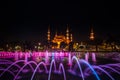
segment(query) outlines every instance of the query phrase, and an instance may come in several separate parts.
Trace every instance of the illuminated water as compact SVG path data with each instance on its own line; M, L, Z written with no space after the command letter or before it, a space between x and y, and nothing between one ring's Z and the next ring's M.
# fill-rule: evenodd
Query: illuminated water
M110 62L106 64L95 64L97 65L93 64L98 62L97 61L96 54L94 53L88 54L90 53L85 53L85 54L82 58L78 58L76 52L74 56L72 53L68 52L50 52L52 53L45 51L47 52L41 53L43 52L36 52L31 55L28 52L23 54L24 53L19 53L15 52L18 54L8 53L1 53L0 58L1 56L0 63L0 80L7 80L9 77L9 80L57 80L55 79L60 80L119 80L120 78L120 63L110 63ZM90 58L93 63L92 65L90 62Z

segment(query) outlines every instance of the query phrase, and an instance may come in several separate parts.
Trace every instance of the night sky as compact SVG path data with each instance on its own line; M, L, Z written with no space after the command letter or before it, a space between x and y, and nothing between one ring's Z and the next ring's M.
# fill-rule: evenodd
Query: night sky
M58 34L64 34L66 29L67 24L69 24L70 32L73 33L73 40L78 41L83 40L87 40L90 32L90 28L93 27L95 34L96 37L99 38L103 39L107 37L108 35L119 36L120 34L120 28L119 30L120 24L120 15L118 3L112 2L67 2L46 2L42 2L33 0L19 0L13 1L9 0L9 1L2 2L2 6L0 9L0 14L1 12L0 19L0 40L14 41L17 40L31 40L29 41L37 40L42 41L46 40L47 36L47 31L49 24L51 29L53 35L54 35L56 30L60 33Z

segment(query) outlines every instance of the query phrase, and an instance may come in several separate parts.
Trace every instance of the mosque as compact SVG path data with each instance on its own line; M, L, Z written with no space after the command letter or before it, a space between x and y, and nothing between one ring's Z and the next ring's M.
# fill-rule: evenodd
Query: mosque
M72 42L72 34L70 34L69 28L67 24L66 35L58 34L57 35L57 31L53 39L51 39L51 33L50 35L51 31L50 33L50 28L48 28L48 32L46 33L48 33L47 38L48 42L56 43L58 45L56 46L52 46L52 48L60 49L60 46L62 42L63 42L68 45L69 45L70 42Z
M68 24L67 25L66 30L66 34L65 35L61 34L57 34L57 31L53 39L51 39L51 34L50 25L48 28L47 37L47 41L50 42L57 44L58 45L54 46L52 44L52 49L60 49L60 46L62 42L66 44L66 47L68 47L71 41L72 43L73 41L73 36L71 32L70 34L70 30ZM93 29L91 29L90 35L89 39L90 37L90 40L94 40L94 36Z

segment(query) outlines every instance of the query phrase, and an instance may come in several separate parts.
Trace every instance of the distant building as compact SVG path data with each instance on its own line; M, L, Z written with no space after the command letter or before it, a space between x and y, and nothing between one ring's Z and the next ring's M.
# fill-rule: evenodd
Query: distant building
M57 31L53 39L51 41L50 35L51 37L50 32L50 28L48 28L48 37L47 35L48 39L47 37L48 41L48 42L52 41L50 42L57 44L56 46L52 46L52 48L60 49L60 46L62 42L63 42L68 45L69 45L70 42L72 42L73 37L72 39L72 34L70 34L68 25L67 24L66 35L58 34L57 35Z

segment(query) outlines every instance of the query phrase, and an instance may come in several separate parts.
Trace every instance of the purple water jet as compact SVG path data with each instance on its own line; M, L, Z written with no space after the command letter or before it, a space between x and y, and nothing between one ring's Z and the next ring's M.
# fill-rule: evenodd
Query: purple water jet
M43 65L45 69L46 74L48 71L46 66L44 62L40 62L36 67L32 75L31 80L33 80L35 74L37 70L40 66L41 65Z
M54 63L54 72L56 72L57 71L55 61L53 58L50 65L49 75L48 76L48 80L50 80L52 68L52 67Z
M60 63L59 68L59 72L60 74L61 70L63 71L64 79L65 80L66 80L66 77L64 67L62 63Z
M108 76L109 76L111 80L115 80L107 71L98 66L94 66L92 67L98 69L103 72Z
M76 80L89 80L89 77L92 75L94 79L91 79L93 80L95 79L100 80L102 74L100 74L101 72L106 74L107 77L112 80L115 80L113 75L112 77L111 74L111 73L115 73L116 75L120 75L120 64L116 63L117 64L114 64L97 65L97 64L92 65L89 64L89 60L93 59L91 60L94 62L96 62L96 53L91 53L93 54L87 53L86 52L85 57L84 56L82 57L81 53L77 52L51 52L45 51L47 52L17 52L13 53L3 52L0 54L0 62L1 67L0 68L0 79L5 76L6 73L10 74L12 77L12 79L10 80L21 80L25 78L22 74L30 74L30 76L26 75L28 79L32 79L30 80L36 79L36 78L37 75L38 79L42 79L38 77L43 76L42 75L44 74L45 76L45 80L49 80L54 78L56 76L54 75L61 76L63 77L58 79L59 80L63 79L65 80L69 80L73 79L71 77L72 74L74 77L78 77L78 79ZM81 54L81 57L80 59L76 57L76 55L80 56ZM34 59L38 59L37 58L42 60L37 61ZM13 59L18 61L16 61L14 62ZM86 58L84 60L81 58ZM46 65L49 64L51 65ZM56 78L58 78L57 76ZM12 60L9 60L10 59ZM22 59L24 60L21 60ZM53 75L55 76L52 76Z
M96 57L95 53L92 53L92 60L95 64L96 62Z
M49 62L49 57L48 53L49 55L48 51L46 51L45 58L45 64L47 64L48 66Z
M38 65L33 61L29 61L31 62L27 62L22 68L21 67L19 71L14 78L14 80L16 80L16 79L21 71L28 65L29 65L32 70L33 71L34 71L33 67L30 65L28 64L33 63L36 65Z
M85 55L85 59L88 63L89 55L88 51Z

